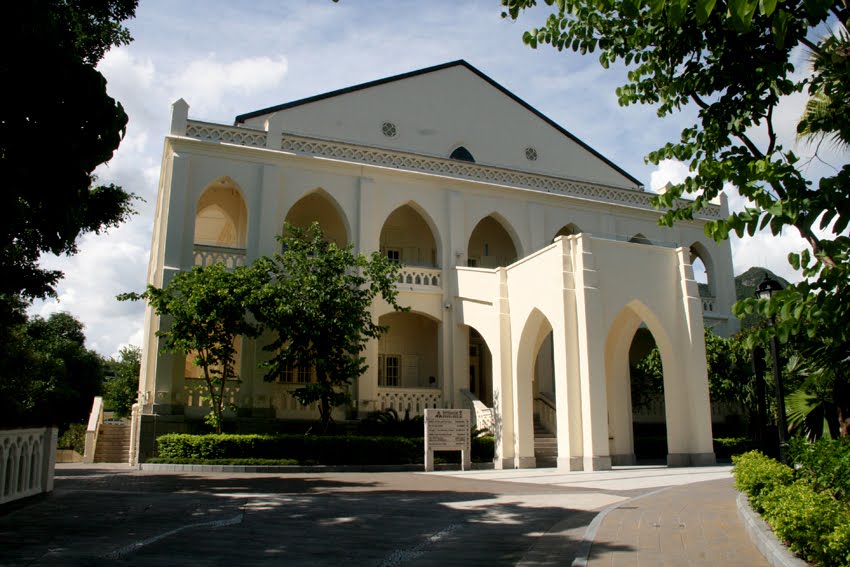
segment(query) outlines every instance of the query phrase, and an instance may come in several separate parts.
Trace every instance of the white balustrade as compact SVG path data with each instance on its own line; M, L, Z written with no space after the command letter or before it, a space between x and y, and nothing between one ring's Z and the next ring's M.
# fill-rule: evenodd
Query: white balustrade
M93 401L92 409L90 413L85 436L85 446L83 460L84 463L93 463L100 427L103 422L104 418L103 400L101 396L96 396Z
M411 266L403 266L400 271L397 282L398 289L420 289L437 291L441 290L442 269L436 268L427 268Z
M483 430L491 434L495 433L495 421L493 408L488 407L469 390L462 389L461 392L464 396L464 407L471 410L473 419L473 428L477 430Z
M57 428L29 428L27 429L5 430L0 431L0 504L2 504L53 490L54 474L57 439Z
M196 244L194 247L194 265L203 267L215 264L223 264L228 268L232 269L246 264L246 254L244 249L201 245Z
M386 388L378 388L376 406L378 410L394 409L400 417L404 417L407 411L410 417L423 416L425 408L437 408L442 407L442 391L435 388Z

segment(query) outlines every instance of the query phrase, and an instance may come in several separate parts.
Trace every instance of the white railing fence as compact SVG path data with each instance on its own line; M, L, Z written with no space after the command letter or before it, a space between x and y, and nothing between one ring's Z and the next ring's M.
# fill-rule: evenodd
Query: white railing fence
M103 408L103 398L97 395L94 399L86 430L85 441L85 448L83 458L83 463L93 463L94 460L98 434L104 419Z
M378 388L376 406L377 410L394 409L400 417L404 417L405 413L409 412L409 417L424 416L425 408L442 408L442 393L439 389L431 388Z
M0 505L9 502L53 490L55 459L58 433L56 428L27 428L29 429L0 430Z
M246 254L244 249L212 246L194 244L194 265L204 267L216 264L222 264L231 269L246 265Z
M442 270L438 268L427 268L411 266L403 266L400 271L397 282L400 288L410 287L411 289L418 288L437 290L441 289Z
M495 424L493 408L488 407L469 390L464 389L460 390L464 397L464 408L472 410L471 413L473 420L473 428L477 430L483 430L491 434L495 434L494 422Z

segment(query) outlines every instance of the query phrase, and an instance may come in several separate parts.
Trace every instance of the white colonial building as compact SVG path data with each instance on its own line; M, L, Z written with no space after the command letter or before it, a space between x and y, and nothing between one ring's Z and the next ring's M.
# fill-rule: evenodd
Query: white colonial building
M149 283L162 287L179 271L219 261L235 267L275 252L284 221L303 226L317 220L330 239L364 253L379 250L402 264L399 301L411 311L398 314L382 303L373 304L373 316L390 331L366 350L369 368L353 388L354 406L339 411L342 418L389 407L416 415L428 407L470 407L480 424L493 428L497 438L496 467L535 467L534 422L556 434L559 468L593 470L634 461L628 351L638 328L649 329L663 357L668 463L682 465L714 462L703 334L704 321L726 335L736 329L729 312L735 296L729 243L716 244L704 235L703 223L726 214L724 202L708 207L700 218L663 229L641 183L465 61L457 61L241 115L232 126L191 120L185 100L174 103L170 135L166 136L149 271ZM207 412L197 397L200 384L183 358L158 353L159 318L148 309L136 440L140 456L149 455L155 434L181 430ZM238 363L241 380L228 389L241 429L259 428L275 419L315 419L315 409L300 407L289 392L311 376L297 369L277 382L265 382L257 365L263 355L260 342L244 341ZM708 285L701 298L691 265L698 257L706 268Z

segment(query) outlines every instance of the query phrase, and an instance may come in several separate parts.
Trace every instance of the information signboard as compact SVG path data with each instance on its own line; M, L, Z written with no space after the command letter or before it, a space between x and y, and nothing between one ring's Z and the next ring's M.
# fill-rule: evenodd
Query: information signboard
M471 415L469 409L425 409L425 471L433 471L433 454L434 450L443 451L462 451L462 470L469 470L471 466Z

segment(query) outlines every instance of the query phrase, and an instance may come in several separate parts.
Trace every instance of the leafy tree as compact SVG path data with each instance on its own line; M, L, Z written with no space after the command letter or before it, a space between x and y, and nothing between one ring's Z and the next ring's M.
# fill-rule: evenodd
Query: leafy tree
M237 384L239 379L235 367L238 336L257 337L260 327L250 319L248 311L249 301L255 289L263 283L263 275L252 267L240 267L230 270L219 263L205 267L197 267L190 271L178 273L163 289L149 284L144 293L129 293L118 296L119 300L146 300L153 310L162 317L164 330L158 331L163 351L193 356L193 364L199 367L206 389L203 399L211 405L206 420L220 434L226 405L226 388Z
M104 408L114 411L117 417L126 417L130 415L133 404L137 401L141 361L141 348L130 344L119 351L119 358L106 361L107 377L103 387L104 393Z
M56 425L63 429L70 423L83 421L89 414L93 398L100 393L103 376L103 361L98 354L86 348L82 324L68 313L55 313L46 319L37 317L19 319L18 324L3 330L4 347L0 355L0 424L12 426L31 425Z
M5 55L0 62L0 82L7 86L0 115L0 176L4 181L4 190L0 194L0 209L5 213L0 228L0 299L7 301L18 295L28 299L55 294L54 286L62 274L37 265L42 253L75 254L77 237L84 232L100 232L123 221L131 214L134 196L111 184L98 186L93 171L112 157L124 134L128 119L121 105L107 94L105 79L94 67L110 47L126 44L132 39L120 22L134 16L137 0L28 0L24 2L5 2L0 10L4 24L0 47ZM46 146L55 150L45 153Z
M809 246L804 251L789 254L789 261L806 279L764 302L750 298L736 304L736 315L756 312L763 317L776 317L776 325L763 327L754 332L754 341L764 341L774 333L785 342L792 334L805 334L821 341L809 353L819 367L834 369L836 409L842 435L850 433L850 326L850 239L845 235L850 221L850 164L844 164L815 182L805 177L804 163L778 139L774 121L782 98L807 91L811 99L797 130L802 136L827 137L846 147L850 139L850 42L846 30L850 6L836 0L600 0L544 0L555 9L540 28L526 32L522 40L535 49L540 43L584 53L598 50L602 67L621 61L628 69L628 83L616 89L620 104L653 104L662 118L693 104L698 111L698 122L683 129L680 138L649 154L647 160L655 164L666 158L688 162L691 176L654 199L657 206L665 209L662 225L692 218L731 182L748 201L748 207L706 225L707 234L721 241L734 232L740 236L767 229L776 236L786 229L796 229ZM809 51L813 63L810 75L794 75L792 52L800 45ZM516 19L522 11L538 3L534 0L503 0L503 17ZM680 200L684 194L693 197L692 201Z
M305 384L294 391L294 395L304 406L318 402L322 433L327 430L333 408L347 402L349 398L349 385L368 368L361 354L368 340L378 338L385 329L372 321L371 306L374 299L380 296L397 310L403 309L396 303L397 290L395 286L399 266L375 251L370 258L354 253L351 246L341 248L325 239L318 224L314 223L307 231L287 224L281 238L282 252L271 258L259 259L255 266L273 277L268 285L258 289L255 295L253 311L261 324L274 334L274 338L264 349L273 355L263 366L267 369L266 380L274 380L293 368L310 368L315 370L316 381Z

